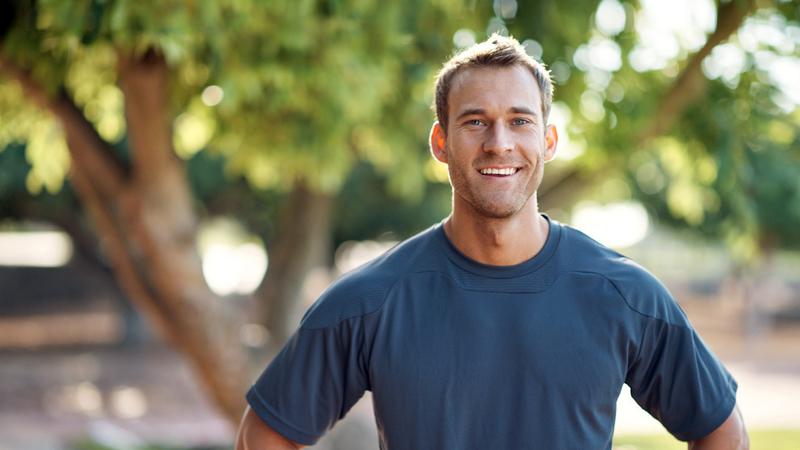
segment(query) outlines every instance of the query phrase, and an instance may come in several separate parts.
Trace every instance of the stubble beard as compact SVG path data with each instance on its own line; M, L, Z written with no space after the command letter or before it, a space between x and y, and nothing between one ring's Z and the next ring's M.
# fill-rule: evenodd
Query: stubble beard
M454 195L458 195L478 216L490 219L505 219L512 216L522 209L530 198L520 193L516 193L510 201L494 198L498 196L487 195L473 192L460 192L454 189Z
M524 185L515 189L514 193L504 192L490 193L482 191L468 181L468 175L460 171L453 170L450 165L450 177L453 190L453 202L457 200L455 196L459 197L472 209L476 216L483 217L487 219L507 219L522 210L535 195L543 177L543 155L539 156L533 169L534 172L531 179ZM502 198L511 195L510 199Z

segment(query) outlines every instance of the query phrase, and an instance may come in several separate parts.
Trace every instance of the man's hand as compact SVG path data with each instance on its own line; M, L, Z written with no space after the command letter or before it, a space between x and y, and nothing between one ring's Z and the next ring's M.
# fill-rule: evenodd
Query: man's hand
M236 450L297 450L305 447L288 440L265 424L248 406L241 421L236 440Z
M705 437L694 441L690 441L688 445L689 450L749 450L749 440L740 411L736 405L730 416L715 430Z

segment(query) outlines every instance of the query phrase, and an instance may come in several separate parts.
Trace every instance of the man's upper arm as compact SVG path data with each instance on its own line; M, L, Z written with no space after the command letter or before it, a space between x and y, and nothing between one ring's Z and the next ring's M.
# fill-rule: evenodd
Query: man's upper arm
M236 440L236 450L296 450L304 447L285 438L271 428L258 417L252 409L248 406L241 421Z
M697 334L681 309L663 285L650 275L646 276L640 274L639 278L623 285L622 296L634 313L631 323L636 325L634 335L636 353L628 365L625 382L631 387L631 394L637 403L663 424L672 435L683 441L695 440L709 434L728 418L735 406L737 385L735 380ZM635 280L640 284L638 289L631 288Z
M367 357L371 340L366 337L367 329L375 324L362 316L382 306L383 290L373 289L363 292L365 287L351 286L346 275L328 289L308 311L297 330L247 391L246 399L254 414L285 438L305 446L313 445L344 416L369 387Z
M747 434L741 414L737 406L726 420L721 425L708 435L702 438L695 440L689 442L688 450L745 450L749 449L749 438Z

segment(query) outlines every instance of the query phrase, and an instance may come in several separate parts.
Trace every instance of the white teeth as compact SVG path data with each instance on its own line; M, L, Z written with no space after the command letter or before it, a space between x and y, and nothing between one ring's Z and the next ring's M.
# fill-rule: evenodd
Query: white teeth
M484 175L501 175L505 176L512 175L518 170L515 168L505 168L501 169L495 168L487 168L482 170L481 168L480 173Z

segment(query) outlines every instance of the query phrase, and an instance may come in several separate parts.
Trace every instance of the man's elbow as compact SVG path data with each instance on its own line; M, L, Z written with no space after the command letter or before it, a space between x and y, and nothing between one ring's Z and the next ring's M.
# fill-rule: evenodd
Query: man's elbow
M689 442L688 450L749 450L750 446L749 439L740 410L737 405L727 420L710 434L698 440Z

